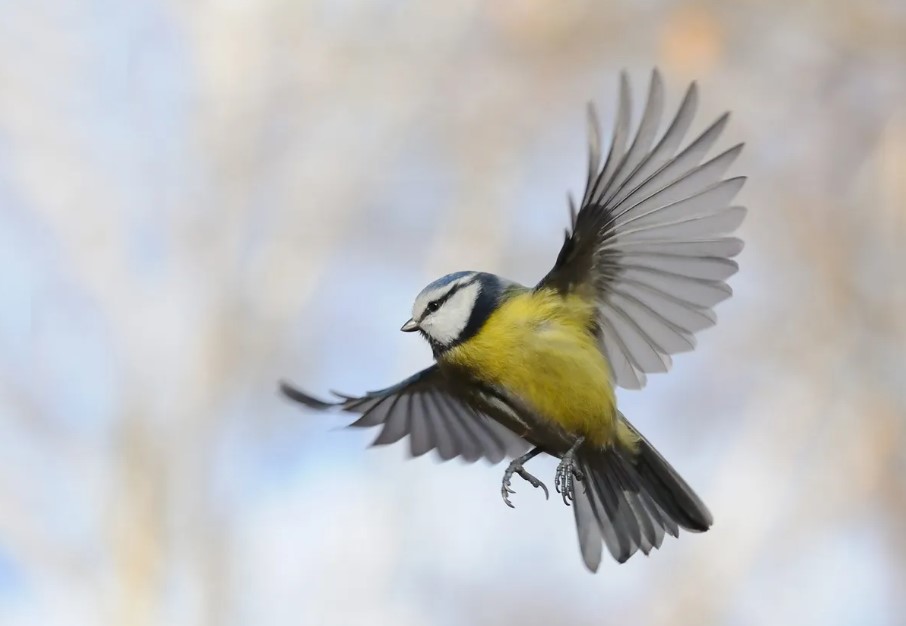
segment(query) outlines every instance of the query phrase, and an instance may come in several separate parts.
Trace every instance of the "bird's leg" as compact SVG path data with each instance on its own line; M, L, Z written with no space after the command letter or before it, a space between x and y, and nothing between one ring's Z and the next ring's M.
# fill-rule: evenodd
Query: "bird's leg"
M513 460L508 466L504 473L502 483L501 492L504 502L511 508L515 508L509 499L509 494L516 493L510 488L510 484L513 474L517 474L536 488L541 487L545 494L546 499L550 498L547 487L538 479L524 469L523 464L527 462L542 452L542 449L536 447L527 453Z
M585 437L579 437L562 457L555 474L555 488L557 492L561 494L565 504L569 506L571 501L575 499L575 480L584 481L585 477L574 460L575 453L580 446L585 441Z

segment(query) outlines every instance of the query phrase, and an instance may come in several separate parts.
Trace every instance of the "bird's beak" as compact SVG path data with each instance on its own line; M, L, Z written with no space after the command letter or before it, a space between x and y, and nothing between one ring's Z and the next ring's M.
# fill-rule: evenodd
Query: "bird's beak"
M412 319L410 319L399 329L403 332L413 332L419 329L418 324Z

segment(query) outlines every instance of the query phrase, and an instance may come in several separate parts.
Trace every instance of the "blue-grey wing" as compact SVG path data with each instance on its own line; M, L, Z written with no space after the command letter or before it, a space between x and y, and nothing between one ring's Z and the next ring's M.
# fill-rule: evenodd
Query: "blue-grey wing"
M692 123L697 105L697 88L692 84L671 123L658 139L664 96L661 77L654 71L647 101L638 129L633 135L630 122L631 99L627 77L622 77L616 123L609 151L602 165L600 126L592 108L589 115L590 143L587 184L578 212L571 202L572 225L552 271L537 286L565 292L576 290L589 294L595 301L602 348L612 368L614 383L625 388L641 388L646 382L647 374L669 370L672 355L692 349L695 345L695 334L717 321L712 308L733 293L725 281L738 270L733 258L742 248L742 241L730 236L743 220L745 209L731 204L745 178L724 178L725 172L741 151L741 144L702 162L728 121L725 114L684 148L679 149Z
M411 454L418 457L434 449L443 461L459 456L470 463L484 458L493 463L522 453L529 447L526 441L466 401L461 393L456 392L435 364L391 387L367 393L359 397L340 396L340 401L332 402L320 400L284 382L280 386L281 391L287 398L317 410L337 409L362 415L350 427L369 427L380 426L381 430L372 445L384 445L394 443L408 435Z

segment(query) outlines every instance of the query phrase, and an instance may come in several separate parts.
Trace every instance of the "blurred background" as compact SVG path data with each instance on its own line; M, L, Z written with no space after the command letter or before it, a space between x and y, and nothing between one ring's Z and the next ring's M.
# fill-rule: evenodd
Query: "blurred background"
M794 2L509 0L420 3L285 0L16 2L0 4L0 623L20 625L503 625L902 624L906 610L906 53L906 4L901 0ZM740 198L750 209L734 298L718 307L721 324L701 334L698 351L677 357L671 375L653 376L643 392L619 392L622 409L700 492L717 519L712 532L667 540L661 550L588 575L580 561L571 510L518 482L514 511L499 501L501 467L407 459L407 444L367 450L374 433L341 429L348 417L306 413L276 395L282 377L318 393L333 387L351 393L387 386L431 361L427 345L397 331L423 284L451 270L484 269L532 284L553 264L568 220L565 192L581 193L585 174L584 104L596 100L605 128L612 122L619 69L629 70L639 105L653 66L663 70L673 108L691 79L702 87L698 130L728 108L735 113L720 148L745 139L748 148L731 172L751 177ZM535 474L551 479L554 462L539 459Z

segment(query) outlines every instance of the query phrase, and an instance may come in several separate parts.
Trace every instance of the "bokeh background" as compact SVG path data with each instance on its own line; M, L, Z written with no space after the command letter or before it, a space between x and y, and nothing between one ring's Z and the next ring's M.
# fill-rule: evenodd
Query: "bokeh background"
M264 0L13 2L0 5L0 623L20 625L394 625L896 625L906 621L906 50L906 4L901 0L622 2L511 0L404 3ZM748 141L734 172L751 176L740 200L750 207L734 298L717 309L722 322L642 392L619 392L622 409L699 490L717 518L711 533L668 540L659 552L589 574L581 566L570 509L519 483L513 511L500 503L500 467L407 459L407 445L365 450L373 433L341 429L347 417L305 413L276 396L276 380L286 378L319 392L332 387L352 393L392 383L430 361L428 347L397 330L421 286L448 270L485 269L531 284L553 263L567 220L565 191L581 192L585 164L584 103L595 99L606 127L612 118L619 69L626 68L640 92L655 65L663 71L674 107L689 80L700 81L699 130L727 108L735 112L722 146ZM555 465L538 459L535 472L549 480Z

